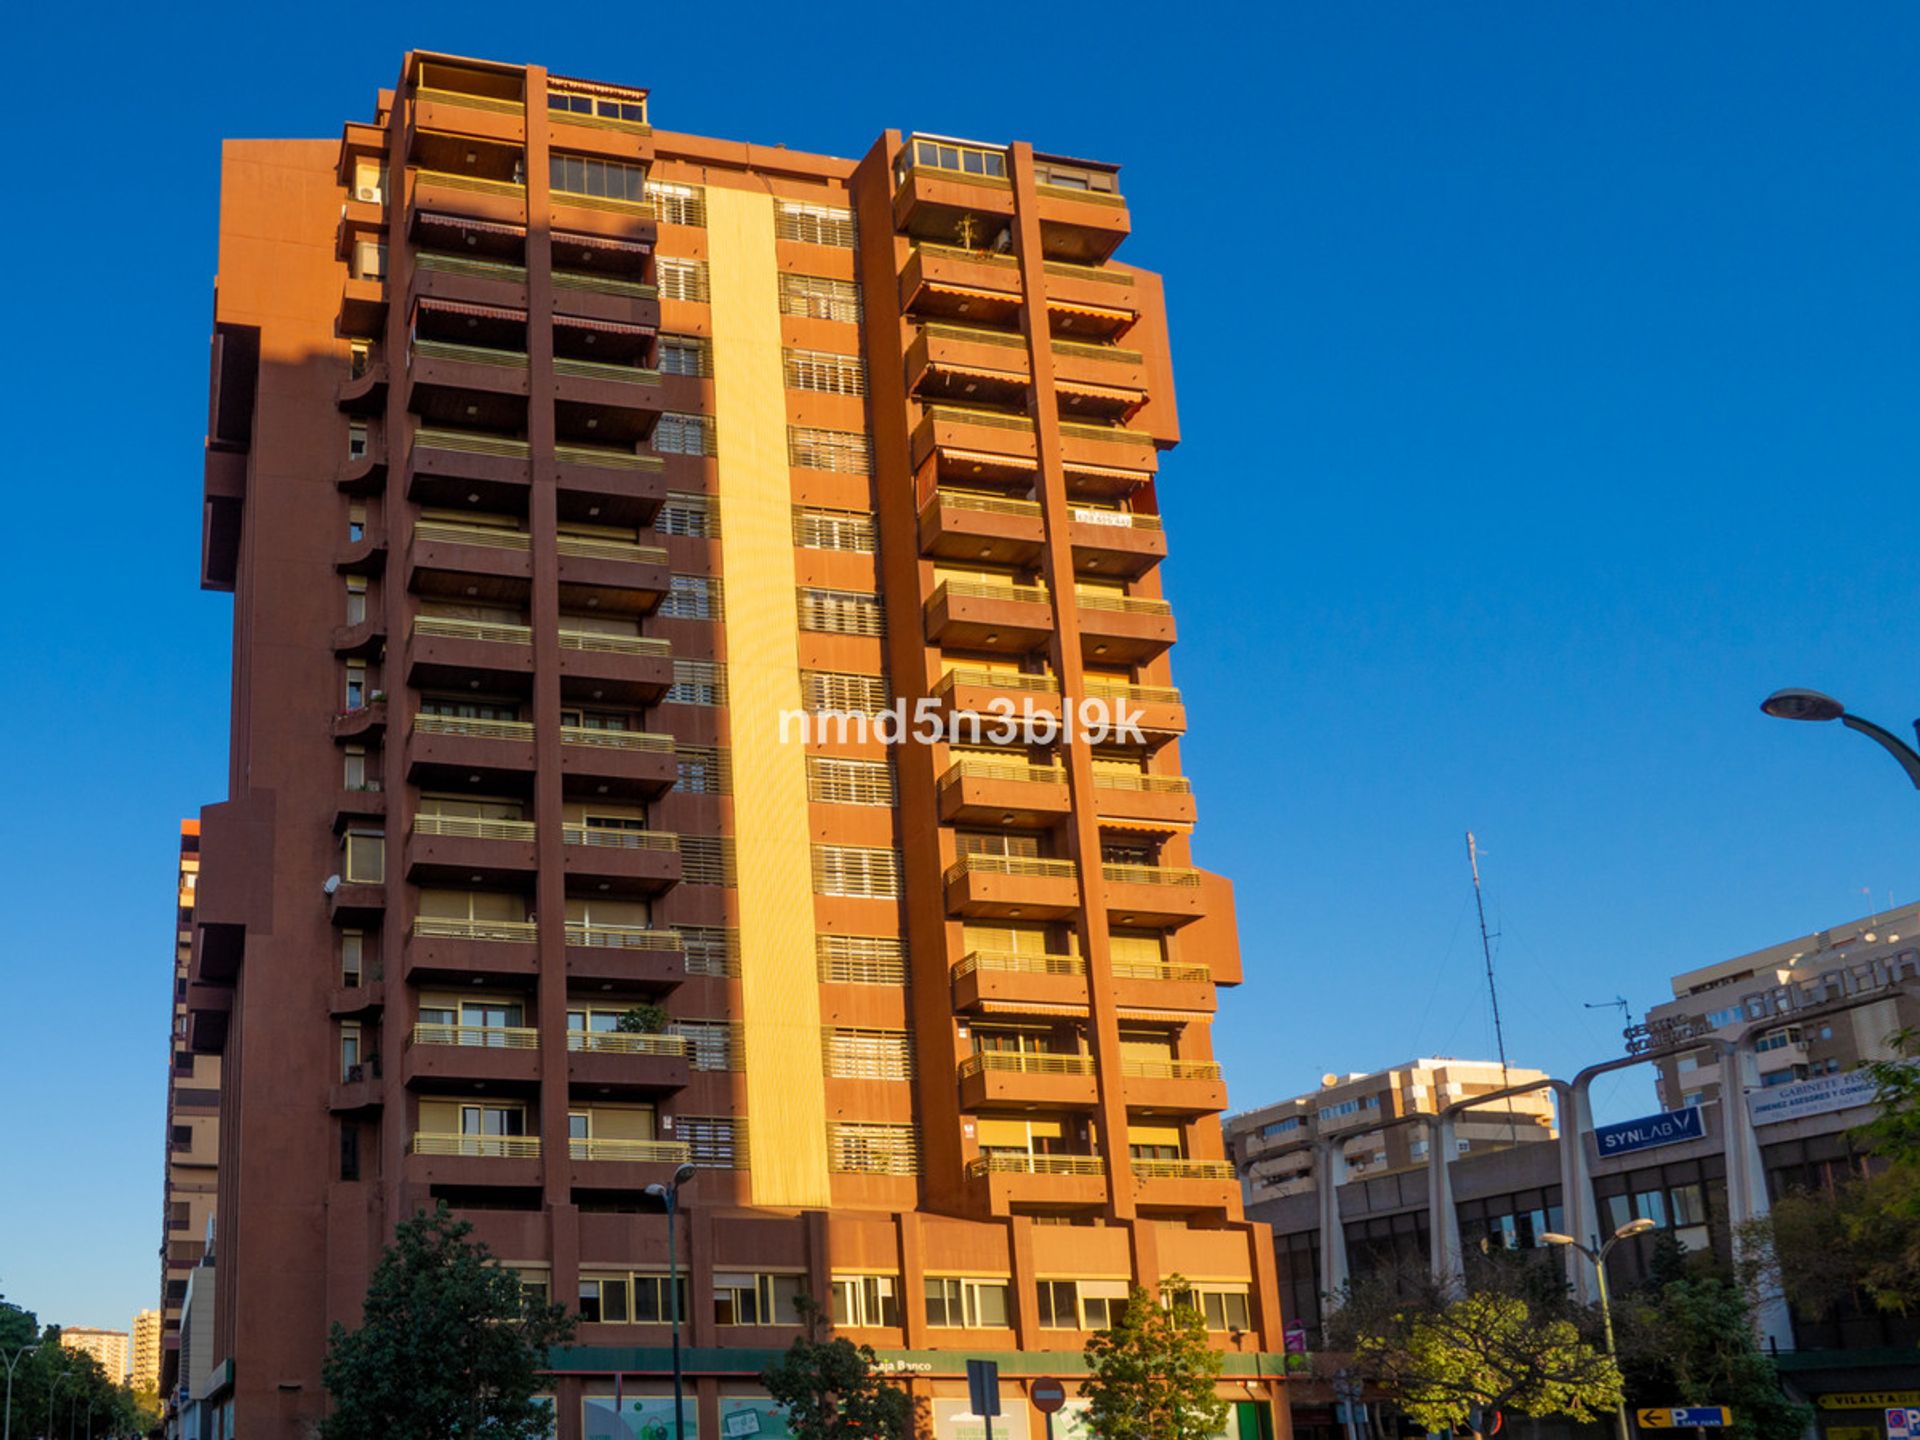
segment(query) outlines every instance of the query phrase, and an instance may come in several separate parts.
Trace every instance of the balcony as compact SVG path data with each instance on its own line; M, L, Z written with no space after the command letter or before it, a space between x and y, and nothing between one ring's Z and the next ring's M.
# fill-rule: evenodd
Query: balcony
M366 740L376 742L384 735L388 717L387 703L382 696L365 704L337 713L331 722L332 737L337 741Z
M384 646L386 632L384 615L378 612L367 615L357 622L334 627L330 637L331 647L336 655L342 657L367 657L377 654Z
M1064 767L1013 763L1001 764L968 759L954 763L941 777L938 787L940 820L949 823L1009 824L1030 828L1057 820L1072 810Z
M975 716L988 724L1003 715L1061 718L1062 700L1057 679L1047 675L1032 675L962 666L947 671L934 686L932 695L941 705L950 724L956 716Z
M689 1041L681 1035L615 1033L574 1030L567 1037L569 1079L572 1084L606 1092L634 1095L660 1094L684 1088L689 1081Z
M451 1082L513 1093L530 1091L542 1078L538 1031L531 1027L497 1027L442 1024L415 1024L410 1033L404 1061L404 1083L410 1088L444 1088Z
M677 1167L690 1161L690 1146L678 1141L601 1138L570 1138L571 1182L575 1188L620 1190L636 1194L652 1183L669 1183Z
M1124 200L1115 190L1091 188L1087 181L1098 181L1099 176L1048 164L1036 158L1036 172L1042 177L1036 187L1043 251L1046 258L1093 265L1108 259L1130 232L1130 217ZM1111 185L1111 171L1106 172L1106 182Z
M1231 1208L1239 1202L1240 1182L1233 1166L1229 1161L1188 1159L1158 1160L1132 1159L1129 1164L1135 1183L1135 1203L1160 1209L1217 1211Z
M999 1151L981 1153L967 1162L966 1173L971 1180L985 1185L991 1213L1007 1214L1013 1205L1101 1205L1107 1200L1108 1168L1105 1158L1095 1155L1033 1154Z
M1220 1067L1215 1061L1169 1060L1123 1060L1121 1068L1126 1102L1129 1106L1152 1111L1210 1115L1226 1109L1226 1088Z
M585 236L652 245L657 235L657 210L652 200L590 195L555 189L550 192L553 228Z
M368 337L378 336L384 329L388 304L386 280L382 275L370 273L350 273L343 282L338 315L338 330L341 335Z
M518 144L525 139L525 104L520 98L433 87L417 83L412 89L410 123L412 129L487 139Z
M427 212L522 227L528 222L525 185L508 180L458 174L445 171L410 167L406 173L406 203L411 216Z
M615 614L647 614L656 609L670 588L671 574L667 552L661 547L608 538L562 534L556 540L562 608L571 610L591 607Z
M962 1110L987 1108L1090 1109L1097 1103L1098 1091L1096 1064L1090 1055L987 1051L966 1056L956 1069Z
M523 265L506 260L424 249L415 252L410 294L413 299L437 299L525 313L528 305L527 272Z
M973 471L989 475L1032 475L1037 469L1037 450L1031 416L946 404L924 405L923 413L911 436L911 462L916 470L931 456L938 456L940 476L966 479ZM1116 453L1107 457L1114 466L1125 463ZM1087 443L1082 439L1080 449L1084 452Z
M900 277L901 306L906 313L954 320L1006 324L1016 317L1022 302L1022 277L1015 256L924 242L914 247Z
M407 556L407 587L416 593L452 598L464 598L495 604L522 604L529 590L531 575L531 537L524 532L499 527L421 520L414 525Z
M464 692L477 680L490 688L523 691L528 687L533 661L532 631L525 625L479 621L443 616L417 615L412 622L407 653L409 682L417 688Z
M1122 1008L1210 1012L1216 1008L1216 994L1211 970L1207 965L1114 961L1109 968L1113 977L1115 1003Z
M351 1017L365 1015L383 1008L385 1000L384 982L377 977L377 972L371 972L369 977L359 984L334 986L329 997L329 1015L336 1017Z
M920 508L918 524L921 553L949 559L995 564L1026 566L1037 564L1045 547L1040 505L1032 500L963 490L939 489Z
M907 349L904 365L909 391L917 399L1025 407L1032 385L1026 338L1017 332L931 322L922 325Z
M416 884L465 883L500 888L526 883L537 867L534 822L518 820L486 819L455 815L421 814L414 816L407 845L407 877Z
M528 358L525 351L432 339L414 339L410 348L407 375L407 408L431 425L466 422L487 430L516 431L525 428L530 383Z
M1006 153L1004 149L910 134L895 160L894 227L920 238L966 245L992 241L995 231L1011 227L1015 206Z
M636 278L608 273L557 268L552 271L553 303L558 316L568 315L657 331L660 318L658 287ZM556 252L556 268L565 257Z
M1138 320L1138 309L1133 293L1134 277L1130 271L1110 265L1089 265L1053 260L1044 261L1047 293L1045 303L1050 332L1077 340L1111 343L1125 334Z
M682 872L678 835L658 831L614 829L568 823L563 827L564 867L567 879L591 885L601 893L655 895L679 883Z
M1088 675L1084 687L1087 698L1107 700L1114 708L1114 719L1128 719L1149 737L1171 738L1184 734L1187 728L1182 696L1176 688L1142 685Z
M1070 476L1078 466L1118 468L1129 472L1149 475L1157 469L1158 447L1149 433L1120 426L1069 421L1063 418L1059 425L1062 443L1062 462Z
M408 498L424 505L480 509L500 513L524 512L531 473L530 448L526 440L484 431L421 426L414 433L407 457L406 480Z
M1168 546L1160 516L1150 513L1076 505L1070 507L1068 531L1075 571L1128 579L1137 578L1167 556Z
M388 368L384 360L356 353L355 362L348 375L339 382L335 394L336 407L348 415L363 418L383 415L389 379Z
M542 1183L541 1142L538 1136L469 1135L453 1133L415 1132L410 1141L407 1169L411 1180L419 1184L492 1185L536 1190Z
M588 924L570 921L565 926L566 966L569 982L595 986L604 991L659 995L677 986L686 979L685 945L676 931L643 927Z
M947 579L937 586L925 606L927 638L932 642L957 649L1023 654L1040 649L1053 634L1054 618L1048 590L1042 587Z
M1090 662L1138 664L1156 659L1170 649L1176 638L1171 605L1163 599L1116 594L1078 587L1075 592L1082 649Z
M561 629L558 636L562 693L567 699L650 705L658 702L674 682L671 646L666 640L652 637Z
M530 722L422 714L414 716L407 747L408 777L414 783L468 783L469 777L478 776L484 790L516 790L524 786L535 765L534 728Z
M556 399L563 403L616 410L658 411L663 405L661 372L636 365L558 355L554 361Z
M561 522L644 527L652 524L665 499L669 488L661 457L612 447L562 444L555 446L558 516Z
M385 486L388 466L385 427L375 420L367 422L355 422L349 431L358 441L351 446L336 476L336 487L341 493L357 497L378 494Z
M974 951L962 957L953 967L951 973L955 1009L971 1010L989 1002L1002 1007L1029 1004L1042 1006L1085 1005L1088 1000L1085 960L1077 956L1018 954Z
M1093 777L1095 806L1099 815L1177 830L1193 823L1196 811L1190 781L1183 776L1096 770Z
M475 976L506 982L529 982L537 970L537 939L535 923L523 920L487 920L418 916L413 922L404 947L405 979L415 984L449 981L471 984Z
M944 883L949 913L967 916L995 916L1004 918L1055 919L1073 915L1079 904L1078 868L1072 861L1062 860L981 855L963 856L946 869Z
M624 799L653 798L673 788L678 779L678 764L673 736L633 731L617 731L565 725L561 727L563 784L569 793Z
M1205 911L1199 870L1188 868L1130 864L1102 864L1108 912L1121 917L1119 923L1146 926L1179 926L1197 918Z
M341 1078L330 1088L328 1109L334 1113L364 1113L384 1106L384 1084L381 1058L375 1054L366 1061L347 1066Z

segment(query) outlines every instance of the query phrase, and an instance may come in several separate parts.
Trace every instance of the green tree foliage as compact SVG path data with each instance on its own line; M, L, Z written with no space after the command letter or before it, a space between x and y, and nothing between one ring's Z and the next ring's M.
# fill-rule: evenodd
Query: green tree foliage
M444 1205L401 1222L370 1282L359 1330L333 1325L322 1374L334 1408L321 1427L322 1440L437 1440L485 1435L490 1440L544 1440L550 1425L549 1407L535 1400L549 1348L572 1338L574 1323L561 1306L525 1307L517 1273L498 1264L484 1245L469 1240L472 1226L452 1218Z
M1349 1352L1358 1369L1393 1398L1407 1415L1430 1430L1472 1430L1489 1424L1495 1411L1538 1418L1561 1416L1583 1421L1610 1410L1621 1401L1621 1377L1613 1360L1589 1336L1594 1319L1570 1301L1563 1282L1545 1266L1513 1266L1477 1270L1485 1287L1463 1294L1415 1277L1350 1292L1329 1325L1333 1348Z
M159 1417L145 1413L130 1388L109 1375L91 1355L62 1347L57 1326L39 1330L33 1314L0 1301L0 1352L9 1357L25 1346L35 1346L14 1366L12 1422L14 1436L85 1434L90 1426L95 1437L143 1434ZM0 1377L0 1394L4 1394L4 1379Z
M1140 1286L1133 1287L1117 1321L1087 1340L1085 1355L1090 1373L1080 1388L1090 1403L1088 1418L1090 1429L1103 1440L1208 1440L1226 1427L1229 1403L1214 1393L1222 1367L1222 1355L1209 1345L1204 1318L1191 1299L1190 1288L1182 1276L1171 1276L1164 1283L1172 1303L1164 1305Z
M1795 1440L1806 1432L1813 1416L1808 1408L1785 1398L1771 1359L1758 1347L1748 1293L1725 1276L1689 1267L1670 1236L1659 1237L1651 1283L1615 1304L1616 1330L1630 1403L1636 1408L1720 1404L1733 1408L1732 1440Z
M828 1338L829 1324L819 1304L807 1295L796 1300L804 1332L794 1340L783 1357L764 1371L760 1379L771 1397L786 1410L789 1429L800 1440L907 1440L913 1417L913 1402L906 1391L882 1379L875 1369L876 1355L870 1346L854 1344L843 1337Z

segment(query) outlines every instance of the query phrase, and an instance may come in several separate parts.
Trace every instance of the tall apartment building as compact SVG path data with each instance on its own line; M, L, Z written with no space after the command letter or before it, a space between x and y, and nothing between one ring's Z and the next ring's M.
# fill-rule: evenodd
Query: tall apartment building
M1435 1114L1452 1104L1545 1079L1545 1072L1481 1061L1437 1057L1414 1060L1369 1074L1326 1075L1313 1093L1225 1117L1226 1148L1241 1175L1247 1203L1313 1190L1314 1147L1323 1141L1339 1142L1349 1173L1357 1178L1427 1164L1430 1142L1424 1126L1412 1125L1380 1129L1381 1122L1412 1114ZM1458 1154L1476 1153L1555 1138L1556 1124L1551 1092L1542 1089L1462 1113L1454 1129Z
M134 1316L131 1328L129 1367L129 1383L138 1392L157 1389L160 1371L161 1337L161 1315L158 1309L143 1309Z
M646 91L421 52L342 139L226 145L205 494L203 584L235 594L231 799L206 809L190 1004L193 1047L226 1065L213 1388L229 1432L290 1436L324 1410L318 1369L329 1321L355 1323L369 1270L400 1217L444 1200L531 1288L577 1307L584 1324L554 1383L562 1440L665 1405L666 1227L639 1194L693 1164L682 1204L701 1433L758 1406L755 1350L787 1344L803 1288L911 1384L943 1437L965 1412L964 1357L1000 1352L1015 1440L1030 1418L1022 1378L1065 1369L1129 1283L1183 1274L1223 1351L1248 1440L1286 1426L1269 1381L1282 1340L1270 1238L1245 1221L1217 1122L1226 1094L1209 1042L1216 987L1241 978L1230 884L1191 864L1194 802L1178 760L1187 715L1171 678L1156 468L1178 437L1160 279L1112 260L1131 224L1114 165L888 131L857 162L651 129ZM907 724L953 723L953 738L885 745L861 723L898 704ZM1062 745L1039 722L1111 720L1120 711L1137 729Z
M1672 977L1673 1000L1649 1009L1645 1026L1654 1038L1737 1038L1752 1034L1759 1086L1767 1090L1818 1077L1846 1074L1864 1061L1889 1057L1887 1038L1896 1030L1920 1026L1920 999L1898 981L1920 978L1920 905L1909 905L1842 924ZM1694 1106L1719 1098L1724 1077L1717 1047L1706 1045L1659 1060L1656 1085L1661 1102L1671 1107ZM1798 1013L1846 995L1879 996L1870 1003L1801 1020Z
M62 1328L59 1336L61 1345L67 1349L88 1354L99 1364L109 1380L118 1383L124 1380L128 1372L129 1337L127 1332L80 1326Z
M200 1258L215 1205L220 1135L221 1057L192 1044L189 1037L189 998L195 905L200 863L200 821L191 818L180 823L175 950L173 967L166 1112L166 1142L163 1199L157 1383L163 1401L172 1395L177 1381L180 1315L189 1275Z

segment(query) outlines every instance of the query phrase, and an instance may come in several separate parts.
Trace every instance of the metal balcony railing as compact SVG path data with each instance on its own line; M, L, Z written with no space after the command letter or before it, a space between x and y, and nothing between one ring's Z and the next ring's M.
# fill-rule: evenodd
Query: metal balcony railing
M568 1141L570 1158L577 1161L619 1161L668 1165L687 1163L690 1159L690 1146L684 1142L654 1140L572 1137Z
M596 924L568 921L565 928L566 944L573 946L678 953L685 950L683 937L674 930L648 927Z
M1095 788L1163 794L1187 794L1192 792L1189 777L1097 770L1092 774Z
M570 271L554 270L551 277L554 288L594 293L601 293L650 300L658 298L658 290L655 285L613 276Z
M558 554L582 558L616 560L662 565L668 563L668 553L661 547L611 539L561 534L555 539Z
M525 186L523 182L497 180L423 168L416 170L416 183L430 183L453 189L523 199L525 195Z
M1091 1055L1000 1051L981 1051L963 1058L959 1064L957 1074L961 1078L980 1073L1011 1073L1031 1075L1092 1076L1097 1073L1094 1059Z
M1135 283L1132 274L1112 267L1087 265L1064 261L1051 260L1043 262L1044 273L1066 278L1073 278L1090 280L1117 285L1131 286Z
M561 629L558 636L560 649L588 652L637 655L665 658L671 655L671 642L659 638Z
M674 737L650 732L615 730L563 725L561 729L562 743L599 748L660 753L672 753L675 748Z
M524 439L481 432L422 427L414 432L413 444L416 448L433 449L514 459L527 459L530 453L529 443Z
M412 825L414 835L453 838L467 838L530 843L536 839L537 827L532 821L487 818L429 813L415 815Z
M484 920L450 917L419 916L413 922L412 933L415 938L530 944L536 940L536 925L530 921Z
M966 780L1060 785L1066 783L1065 767L1015 763L1001 763L973 760L963 760L953 764L941 777L940 788L945 789Z
M680 847L678 834L651 830L632 830L581 824L565 824L562 831L564 844L624 849L660 851L677 851Z
M532 1050L539 1047L538 1029L529 1027L474 1026L438 1023L416 1023L411 1032L411 1043L417 1045L451 1046Z
M412 1137L411 1152L418 1155L529 1159L538 1159L540 1154L540 1138L535 1136L510 1136L417 1132Z
M1038 518L1042 510L1037 501L941 489L935 492L932 502L951 509Z
M1152 1160L1134 1158L1130 1162L1134 1176L1143 1179L1192 1179L1226 1181L1236 1181L1237 1173L1230 1162L1191 1159Z
M1056 677L1049 675L1033 675L961 666L945 673L935 688L935 694L945 696L958 686L972 686L1039 693L1058 694L1060 686Z
M1078 877L1077 867L1073 861L1044 858L992 855L970 855L961 857L946 869L945 879L950 882L974 874L1073 881Z
M523 283L527 276L526 267L509 262L431 251L419 251L413 259L417 270Z
M682 1035L570 1030L567 1037L567 1050L575 1052L684 1057L689 1053L689 1041Z
M966 1168L969 1175L1006 1174L1103 1177L1108 1173L1105 1157L1090 1155L1037 1154L1003 1151L981 1153L969 1161Z
M1172 615L1171 604L1163 599L1119 595L1076 587L1075 594L1078 605L1084 609L1156 616Z
M654 387L662 381L660 371L628 365L558 356L553 363L555 375L586 379L601 379Z
M1140 704L1161 704L1178 705L1182 703L1181 694L1177 688L1139 685L1128 682L1088 676L1083 685L1088 697L1130 700Z
M419 615L412 621L412 632L415 637L471 640L490 643L530 645L532 637L531 626L479 621L454 617Z
M1017 954L1008 952L974 951L966 954L952 967L951 975L956 979L977 971L1000 973L1036 974L1064 976L1083 976L1086 972L1086 963L1082 957L1071 955L1035 954Z
M633 451L576 444L556 444L554 457L561 462L613 469L634 470L656 470L662 468L664 462L658 455L643 455Z
M423 713L414 717L413 728L415 733L517 741L531 741L535 732L531 722L488 718L451 716Z
M1114 961L1109 969L1116 978L1138 980L1192 983L1210 981L1212 977L1210 968L1203 966L1148 962Z
M422 359L436 359L466 363L488 365L506 369L525 369L529 365L526 352L426 339L415 339L412 345L413 356Z
M1200 882L1200 873L1197 869L1134 864L1102 864L1103 877L1110 883L1160 886L1182 888L1197 888Z
M527 552L531 545L531 535L502 527L481 526L437 521L419 521L414 526L414 536L421 540Z
M520 116L524 115L524 104L521 100L481 95L422 86L417 86L414 91L415 102L430 100L483 111Z
M964 580L948 579L935 588L933 599L937 601L944 596L952 596L1044 605L1049 602L1049 592L1045 587Z
M1197 1080L1220 1080L1222 1073L1220 1065L1215 1062L1172 1060L1123 1060L1121 1068L1123 1076L1148 1079Z

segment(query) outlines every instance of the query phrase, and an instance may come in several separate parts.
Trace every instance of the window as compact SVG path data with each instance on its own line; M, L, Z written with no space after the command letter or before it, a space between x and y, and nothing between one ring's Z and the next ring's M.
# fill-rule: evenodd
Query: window
M363 576L348 576L345 580L345 622L349 627L363 623L367 616L368 580Z
M687 574L673 574L671 578L669 591L656 612L661 618L718 621L724 618L721 581L715 577Z
M832 1078L896 1081L910 1080L913 1075L913 1054L910 1036L902 1030L829 1028L822 1031L823 1073Z
M779 280L779 300L781 313L792 316L856 323L861 320L862 308L859 287L851 281L783 272Z
M633 1273L630 1278L633 1305L632 1312L635 1323L670 1323L675 1317L673 1311L677 1309L679 1320L684 1324L688 1319L688 1277L682 1272L676 1292L667 1274Z
M794 466L848 474L871 475L871 446L865 432L847 432L808 427L790 426L788 430L789 463Z
M1127 1280L1043 1280L1038 1282L1039 1315L1042 1328L1093 1330L1108 1328L1124 1307L1130 1289Z
M894 780L889 762L845 759L822 756L807 756L806 761L809 798L813 802L871 806L890 806L895 803Z
M1008 1280L928 1276L925 1282L926 1321L931 1328L1001 1328L1009 1325Z
M194 1072L195 1058L193 1052L183 1050L174 1052L173 1063L173 1073L176 1077L185 1078L191 1078Z
M972 145L914 137L911 141L911 164L916 167L939 169L968 175L1007 178L1005 152Z
M702 415L668 412L660 415L651 439L651 447L657 454L713 455L716 451L712 418Z
M346 1022L341 1025L340 1038L340 1078L344 1083L359 1078L355 1073L361 1063L361 1026L356 1022Z
M877 637L885 634L883 607L878 596L870 593L805 587L798 592L799 624L802 630L823 633Z
M799 1324L800 1318L794 1302L805 1289L805 1277L797 1274L763 1274L717 1273L714 1278L714 1318L717 1325Z
M858 357L831 352L789 348L784 353L786 383L789 388L820 393L854 396L864 395L866 391L864 366Z
M897 937L830 934L818 934L816 938L816 955L819 979L823 982L880 985L899 987L909 982L903 941Z
M860 1173L911 1176L918 1173L917 1131L912 1125L858 1123L830 1121L828 1125L829 1169L836 1173Z
M1736 1005L1730 1007L1710 1012L1706 1018L1709 1026L1715 1029L1742 1022L1746 1017L1744 1006Z
M718 706L726 704L725 668L721 662L697 660L675 659L673 663L673 684L665 694L664 703Z
M1286 1117L1263 1125L1258 1132L1263 1138L1270 1138L1277 1135L1288 1133L1299 1129L1302 1123L1302 1117L1296 1115Z
M364 662L349 661L345 666L344 707L350 711L362 708L368 703L367 672Z
M190 1125L172 1125L170 1132L172 1147L177 1150L184 1150L191 1149L193 1141L193 1132Z
M387 273L387 246L383 243L365 239L354 242L350 263L350 273L353 279L367 281L383 281Z
M342 1122L339 1133L339 1179L346 1184L360 1180L360 1127L352 1122Z
M707 301L710 295L707 262L700 260L656 257L656 283L660 297L664 299L702 303Z
M746 1169L744 1152L746 1121L730 1117L705 1117L680 1115L674 1117L674 1136L689 1147L691 1163L705 1168Z
M900 1283L896 1277L888 1275L836 1275L831 1278L833 1323L840 1326L897 1327L902 1323L899 1297Z
M341 842L344 854L343 879L350 884L380 884L384 882L384 835L382 831L361 827L353 827L348 829Z
M668 223L703 228L707 222L704 188L690 185L649 180L645 187L646 197L653 202L659 220Z
M876 551L876 528L871 512L795 507L793 514L794 545L803 548L869 554Z
M366 457L369 452L369 427L363 422L351 422L348 428L348 441L347 452L349 460L357 461Z
M369 773L367 751L363 745L348 745L343 748L343 785L346 790L357 792L377 791L381 789L381 783L378 777Z
M729 886L736 884L734 843L730 837L689 835L681 837L682 876L684 883Z
M339 942L341 984L343 988L357 988L362 982L363 973L364 933L356 930L341 931Z
M889 899L900 898L901 866L899 852L891 848L816 844L811 848L814 892L821 895Z
M366 507L363 503L355 502L348 507L348 537L350 542L357 542L363 539L366 533Z
M739 956L738 933L721 927L682 925L677 927L683 943L687 973L718 978L738 977L739 972Z
M706 338L686 335L663 335L659 341L657 370L663 374L696 377L709 377L712 373L711 347Z
M730 765L724 748L681 744L676 746L677 778L674 789L684 793L725 794L731 791Z
M696 1071L726 1071L742 1069L743 1050L736 1027L727 1021L674 1021L669 1028L671 1033L683 1036L688 1040L690 1067Z
M886 678L882 675L803 670L801 674L804 707L811 712L877 714L885 710L889 702Z
M582 1320L591 1323L627 1323L632 1317L631 1280L629 1275L591 1276L583 1272L579 1284L579 1312Z
M775 231L778 239L851 248L858 242L854 216L847 210L786 200L776 200Z
M553 191L561 194L639 203L645 198L645 171L643 166L556 151L550 155L550 184Z
M655 528L660 535L710 539L718 537L720 532L717 502L708 496L681 492L670 492L655 521Z
M585 93L568 89L560 82L550 81L548 93L549 110L563 119L572 116L584 116L631 125L644 125L648 122L645 96L628 97Z
M1248 1289L1244 1286L1224 1286L1196 1285L1186 1290L1163 1297L1164 1302L1176 1307L1198 1309L1203 1315L1207 1329L1214 1331L1245 1330L1249 1328L1250 1310Z

